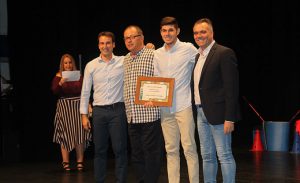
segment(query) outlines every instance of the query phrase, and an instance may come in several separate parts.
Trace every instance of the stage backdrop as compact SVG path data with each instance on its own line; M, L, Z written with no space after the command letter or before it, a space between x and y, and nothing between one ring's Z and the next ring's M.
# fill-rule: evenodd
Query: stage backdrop
M44 1L8 1L8 35L11 65L11 78L15 89L14 102L14 115L6 122L16 124L19 135L19 142L22 159L35 159L46 152L52 152L54 159L59 152L58 145L52 143L54 113L56 105L55 98L50 90L51 81L58 69L60 58L63 53L71 53L78 60L80 54L83 69L87 62L99 55L99 51L97 47L97 36L99 32L107 30L115 33L117 38L115 51L115 55L123 55L127 53L123 40L123 29L130 24L137 24L144 30L145 42L152 42L158 47L163 46L159 31L159 24L162 17L167 16L173 16L178 19L181 30L179 37L180 40L194 43L192 31L193 24L198 18L208 17L213 21L215 38L217 42L235 50L239 61L241 105L243 118L237 125L234 134L234 147L247 146L251 149L252 141L252 129L256 126L260 126L260 120L241 97L244 96L252 103L265 120L288 121L299 108L300 96L299 47L300 21L295 2L285 2L255 1L233 3L229 1L192 1L174 0L166 3L151 1L145 1L146 5L142 5L140 1L89 1L79 0L71 1L48 0Z

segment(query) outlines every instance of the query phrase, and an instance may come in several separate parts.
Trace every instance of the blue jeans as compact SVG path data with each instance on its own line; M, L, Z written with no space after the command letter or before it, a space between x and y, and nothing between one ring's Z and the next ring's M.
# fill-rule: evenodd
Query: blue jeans
M224 134L224 124L216 125L211 125L207 120L203 112L203 108L197 108L197 122L199 138L200 140L201 154L203 162L203 174L205 183L215 183L218 169L218 165L216 155L217 154L219 160L221 165L221 169L223 178L223 183L235 183L236 168L236 164L232 153L231 146L231 134Z
M117 183L125 183L127 180L127 125L125 111L124 102L119 104L113 108L93 107L93 120L92 124L93 130L94 152L94 170L95 178L97 183L104 183L105 179L106 172L107 158L107 152L109 145L109 138L111 139L112 147L115 157L115 174Z

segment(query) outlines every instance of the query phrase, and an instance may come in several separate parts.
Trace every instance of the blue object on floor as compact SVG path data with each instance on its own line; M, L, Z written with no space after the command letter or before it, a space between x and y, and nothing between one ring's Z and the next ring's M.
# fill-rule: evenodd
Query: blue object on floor
M266 131L267 149L269 151L288 151L289 149L289 134L290 124L289 122L279 121L266 121L265 124Z

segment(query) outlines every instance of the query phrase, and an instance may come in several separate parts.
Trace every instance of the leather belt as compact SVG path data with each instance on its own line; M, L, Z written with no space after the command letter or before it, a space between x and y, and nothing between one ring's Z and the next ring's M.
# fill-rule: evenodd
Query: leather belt
M96 107L106 109L114 109L122 105L123 104L125 103L122 102L118 102L113 104L107 105L97 105L93 107Z

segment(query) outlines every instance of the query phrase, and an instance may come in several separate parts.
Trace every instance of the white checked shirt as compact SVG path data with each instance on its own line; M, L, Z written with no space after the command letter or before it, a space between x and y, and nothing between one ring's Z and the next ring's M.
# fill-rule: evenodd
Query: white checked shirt
M145 107L141 105L134 104L134 102L136 91L137 76L153 76L154 72L153 61L154 53L152 49L148 49L144 47L134 58L130 56L130 52L125 56L124 63L124 68L125 72L124 79L124 100L126 109L126 113L128 121L128 123L144 123L156 121L160 118L160 112L158 107Z

